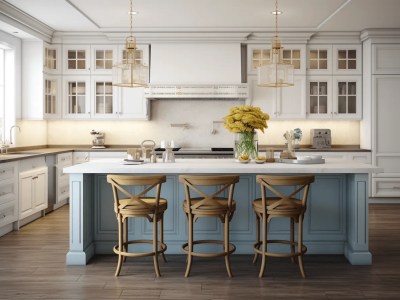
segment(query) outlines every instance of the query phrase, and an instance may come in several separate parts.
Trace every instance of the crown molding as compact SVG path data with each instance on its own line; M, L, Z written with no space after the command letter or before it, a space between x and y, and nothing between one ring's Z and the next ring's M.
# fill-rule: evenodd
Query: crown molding
M373 40L373 42L396 43L400 43L400 29L395 28L393 29L367 29L362 31L360 37L361 37L361 41L364 41L369 39Z
M47 42L50 42L54 31L51 27L41 22L12 5L4 1L0 1L0 20L31 35Z

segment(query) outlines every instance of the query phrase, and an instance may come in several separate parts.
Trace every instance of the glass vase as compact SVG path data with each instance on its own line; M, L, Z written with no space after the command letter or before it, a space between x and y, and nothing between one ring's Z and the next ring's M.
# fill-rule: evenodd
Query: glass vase
M254 159L257 157L258 151L258 141L257 134L254 130L253 132L242 132L238 133L235 135L234 154L236 159L237 159L241 156L248 155L248 157Z

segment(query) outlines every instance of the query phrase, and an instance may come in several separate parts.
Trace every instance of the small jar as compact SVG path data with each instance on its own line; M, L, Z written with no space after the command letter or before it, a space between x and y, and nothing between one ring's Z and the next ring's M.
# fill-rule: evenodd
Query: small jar
M274 154L274 150L273 148L269 148L267 149L266 150L266 162L275 162Z

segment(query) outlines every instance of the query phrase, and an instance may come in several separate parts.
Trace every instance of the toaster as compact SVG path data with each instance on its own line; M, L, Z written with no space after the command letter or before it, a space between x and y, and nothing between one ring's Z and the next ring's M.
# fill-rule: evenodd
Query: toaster
M331 147L331 130L329 129L311 129L310 138L311 136L311 148L318 149L332 148Z

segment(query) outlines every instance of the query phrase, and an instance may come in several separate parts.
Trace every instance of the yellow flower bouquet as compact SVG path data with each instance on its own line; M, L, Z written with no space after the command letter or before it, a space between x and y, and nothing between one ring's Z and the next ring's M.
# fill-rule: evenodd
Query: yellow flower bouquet
M235 157L240 159L240 156L250 156L254 159L257 155L257 145L254 139L255 137L255 130L258 129L264 132L264 129L267 128L267 120L269 120L269 115L262 112L260 108L258 107L249 106L245 105L245 106L234 107L230 109L230 113L224 117L225 122L224 127L230 131L238 134L237 139L235 142Z

